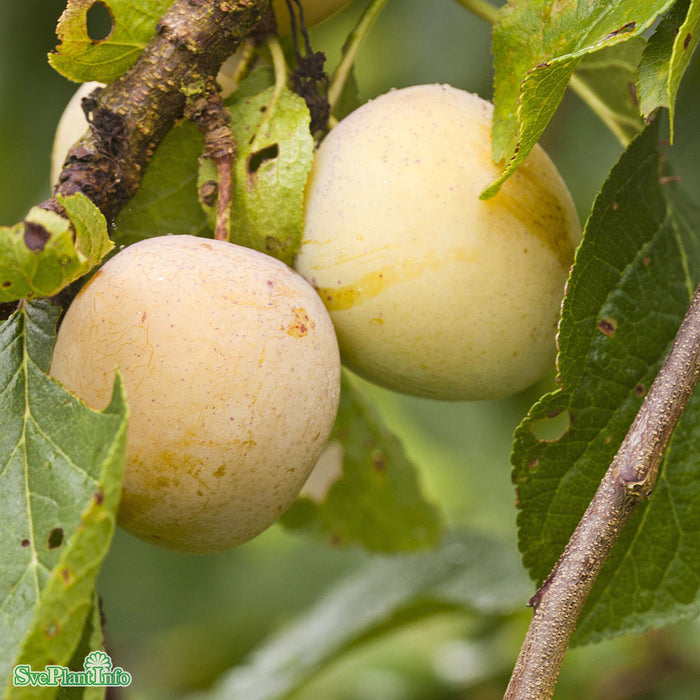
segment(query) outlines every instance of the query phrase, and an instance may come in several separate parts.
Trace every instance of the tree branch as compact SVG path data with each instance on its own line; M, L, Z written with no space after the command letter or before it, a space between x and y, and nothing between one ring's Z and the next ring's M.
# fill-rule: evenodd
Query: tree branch
M663 453L700 377L700 287L698 287L668 355L635 419L590 504L551 574L530 601L534 609L533 617L505 695L505 700L541 700L552 696L561 665L579 616L596 579L621 531L639 504L651 495L657 480Z
M182 118L187 98L214 78L222 64L247 36L269 6L269 0L176 0L157 25L156 34L133 66L121 77L89 98L86 104L91 129L69 152L56 188L55 194L70 195L79 191L89 197L110 222L135 194L154 151L178 119ZM61 212L55 197L41 204L45 208Z

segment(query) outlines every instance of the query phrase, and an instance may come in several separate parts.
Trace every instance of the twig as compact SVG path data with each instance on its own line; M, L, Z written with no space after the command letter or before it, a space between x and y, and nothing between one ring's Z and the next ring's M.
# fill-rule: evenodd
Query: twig
M542 700L552 696L561 665L578 618L596 579L621 531L638 505L651 495L657 479L663 453L700 377L700 287L698 287L668 355L635 419L590 504L551 574L530 602L534 609L533 617L505 696L505 700Z
M235 136L230 126L230 114L224 105L214 79L210 78L201 92L197 93L188 100L184 113L198 128L204 136L204 152L202 157L213 161L217 169L218 179L217 192L217 213L214 237L218 240L228 241L230 237L231 205L233 194L233 173L236 150Z
M348 37L344 46L342 58L333 74L328 91L328 98L331 114L339 101L355 60L359 48L375 21L386 4L387 0L373 0L363 13L358 23Z

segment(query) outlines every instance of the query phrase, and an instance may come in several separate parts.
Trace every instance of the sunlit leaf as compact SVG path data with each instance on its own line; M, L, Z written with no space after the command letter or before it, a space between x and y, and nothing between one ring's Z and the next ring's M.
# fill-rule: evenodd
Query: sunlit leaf
M68 0L67 6L59 20L56 32L60 43L54 53L49 54L49 63L62 75L77 82L98 81L108 84L121 75L137 60L143 49L155 33L157 22L174 0L141 0L137 3L130 0L99 0L108 11L112 20L112 29L107 37L99 40L91 38L88 32L87 15L96 0Z
M622 0L612 3L607 0L594 0L588 3L566 2L553 3L548 0L536 0L524 3L512 0L501 9L492 35L495 68L493 146L493 161L505 160L503 172L483 193L483 198L495 195L502 184L525 159L540 137L559 104L572 74L582 59L588 54L625 41L641 34L672 4L672 0L649 0L641 4L635 0Z
M313 157L314 143L309 128L310 118L308 109L303 99L283 86L279 88L271 86L256 94L249 95L249 89L244 83L230 105L231 123L236 140L237 152L234 175L231 221L231 241L274 256L288 264L293 263L302 235L304 192ZM207 182L217 182L218 178L211 162L205 161L199 179L200 187ZM216 206L205 207L211 228L215 228ZM264 73L258 71L249 79L257 84Z
M52 296L69 284L88 272L101 261L114 245L108 236L106 221L100 211L87 197L79 193L68 197L58 197L58 201L65 209L67 218L39 207L33 207L22 222L12 227L0 226L0 301L8 301Z

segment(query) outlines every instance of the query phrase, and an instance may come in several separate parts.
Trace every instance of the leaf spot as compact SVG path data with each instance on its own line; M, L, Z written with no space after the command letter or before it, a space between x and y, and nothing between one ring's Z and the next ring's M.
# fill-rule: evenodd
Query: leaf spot
M60 627L58 623L54 621L48 623L44 629L44 634L47 638L51 639L56 637L60 629Z
M31 222L25 222L24 227L24 241L26 246L29 250L38 252L43 250L47 242L51 238L51 233L43 226L39 224Z
M630 21L612 32L605 37L604 41L615 37L622 34L633 32L636 28L636 21Z
M646 389L644 385L640 383L641 384L637 384L634 388L634 392L638 397L642 397L646 394Z
M62 545L64 537L64 532L62 528L54 528L50 533L48 539L48 549L54 549L58 548Z
M206 206L212 207L216 203L218 196L218 183L214 180L209 180L201 185L199 193L200 201Z
M606 317L599 320L598 328L601 332L609 337L612 337L616 331L618 327L618 323L616 319L610 317Z
M28 547L31 543L29 539L26 538L21 541L21 546L24 547Z
M687 50L693 36L689 33L685 36L684 40L683 45L684 50Z

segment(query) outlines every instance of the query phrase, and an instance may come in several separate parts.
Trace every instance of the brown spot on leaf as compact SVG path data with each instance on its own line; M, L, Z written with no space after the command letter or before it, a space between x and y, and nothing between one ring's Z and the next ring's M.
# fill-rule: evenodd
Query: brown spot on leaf
M52 639L56 637L60 630L60 627L58 623L54 621L50 621L44 629L44 634L47 638Z
M47 242L51 236L50 232L42 225L32 222L25 222L24 227L24 241L27 248L32 251L38 252L43 250Z
M609 317L605 317L607 318L603 318L599 321L598 328L602 333L610 337L612 337L616 331L618 326L618 323L616 319Z
M200 201L206 206L212 207L216 203L218 196L218 183L213 180L209 180L200 187L199 194Z
M630 21L607 35L604 40L610 39L622 34L628 33L634 31L636 28L636 21Z
M23 547L27 547L31 544L30 540L25 538L21 542L21 546Z
M73 578L72 574L69 569L65 568L61 570L61 576L65 584L70 584L72 582Z
M689 32L685 37L684 39L683 46L684 50L687 50L692 38L692 36Z
M642 383L638 384L634 387L634 392L637 396L642 397L643 397L646 391L645 387Z
M47 544L49 549L54 549L58 548L62 545L64 537L64 532L62 528L58 527L51 530L49 534L48 540Z
M99 506L100 504L101 506L104 501L104 492L101 490L99 490L95 492L94 496L94 500L95 504Z

